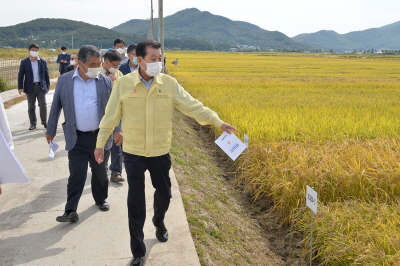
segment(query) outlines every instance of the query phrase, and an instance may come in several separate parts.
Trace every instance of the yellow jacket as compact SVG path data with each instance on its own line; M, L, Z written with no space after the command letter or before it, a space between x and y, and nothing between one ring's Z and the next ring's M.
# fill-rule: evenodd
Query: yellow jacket
M202 125L209 124L219 127L224 123L215 112L208 108L203 106L201 102L195 99L178 83L176 79L164 74L160 74L155 77L149 90L148 91L140 79L139 71L137 70L120 78L114 82L112 92L105 110L105 114L100 123L96 147L103 148L109 135L122 119L122 131L124 132L123 151L132 154L141 156L152 157L163 155L169 152L170 148L172 133L172 125L171 123L174 107L186 115L192 117Z
M118 70L117 71L115 74L117 79L118 79L123 76L124 76L122 72ZM102 65L100 68L100 73L107 76L105 73L104 68ZM113 82L114 84L114 81Z

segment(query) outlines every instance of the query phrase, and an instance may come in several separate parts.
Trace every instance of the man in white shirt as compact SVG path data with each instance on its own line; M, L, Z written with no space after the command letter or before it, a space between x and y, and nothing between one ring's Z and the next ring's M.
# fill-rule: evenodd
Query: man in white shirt
M126 47L125 43L123 39L117 38L114 42L114 50L116 50L122 57L121 65L127 62L128 62L129 58L125 52Z

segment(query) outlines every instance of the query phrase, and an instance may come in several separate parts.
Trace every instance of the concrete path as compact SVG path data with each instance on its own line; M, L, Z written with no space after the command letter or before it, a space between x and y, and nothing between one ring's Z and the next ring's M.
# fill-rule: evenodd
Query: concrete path
M125 266L129 265L132 258L129 243L129 234L126 202L128 186L126 182L119 184L110 182L108 201L111 207L109 212L101 212L95 205L91 194L90 181L90 168L85 188L78 209L80 221L76 223L57 223L55 217L63 214L66 197L67 179L69 175L67 153L64 149L65 145L64 137L60 125L55 140L60 146L54 161L47 159L48 147L45 137L45 129L40 125L33 131L27 130L29 126L27 110L27 102L23 101L6 110L13 136L15 147L15 154L22 164L31 183L27 184L12 184L2 185L3 193L0 197L0 265L4 266L19 265L52 265L70 265L89 266L93 265ZM166 218L165 223L169 231L169 241L165 243L159 242L155 236L155 229L151 222L154 190L148 175L146 177L147 218L144 231L147 250L145 265L151 266L178 265L186 266L193 265L200 265L190 233L174 172L171 169L171 176L173 196ZM48 109L50 109L54 91L50 91L47 96ZM5 95L11 95L11 91L0 94L4 101L10 100ZM60 124L64 120L61 113Z

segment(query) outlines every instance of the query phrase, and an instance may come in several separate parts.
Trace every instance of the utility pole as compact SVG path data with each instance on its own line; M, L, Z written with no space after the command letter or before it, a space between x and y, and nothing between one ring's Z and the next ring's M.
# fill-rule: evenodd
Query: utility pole
M164 66L162 72L165 73L164 54L164 26L163 7L163 0L158 0L159 6L158 25L158 40L161 44L161 47L163 55L162 59L163 65Z
M150 31L148 35L148 39L150 39L154 40L154 26L153 11L153 0L151 0L151 22Z
M74 46L73 37L73 33L72 35L72 45L71 49L75 49L73 48Z

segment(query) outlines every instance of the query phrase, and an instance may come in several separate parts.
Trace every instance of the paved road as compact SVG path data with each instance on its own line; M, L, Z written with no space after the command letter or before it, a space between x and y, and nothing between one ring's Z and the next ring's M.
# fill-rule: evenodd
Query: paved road
M48 146L45 140L45 129L39 124L36 130L28 131L29 124L27 112L27 102L23 101L6 110L12 131L15 147L15 152L31 182L27 184L14 184L2 185L3 193L0 197L0 265L4 266L17 265L77 265L88 266L95 265L124 266L129 265L132 257L130 250L126 199L128 186L126 182L121 185L110 182L108 201L111 207L109 212L100 212L92 199L90 185L90 171L78 209L80 219L79 223L59 223L55 221L56 216L63 214L66 197L66 188L68 173L67 153L64 149L65 143L63 134L60 125L55 140L61 146L56 154L56 158L53 162L47 158ZM195 265L200 265L189 230L178 186L172 169L171 176L173 196L165 221L170 237L168 242L162 243L156 239L154 227L151 222L153 201L152 197L154 190L147 174L146 180L147 216L145 227L145 241L148 251L145 265L180 265L184 266ZM54 91L50 91L47 96L48 108L50 108ZM1 93L1 97L6 101L6 93ZM61 115L60 124L64 120Z

